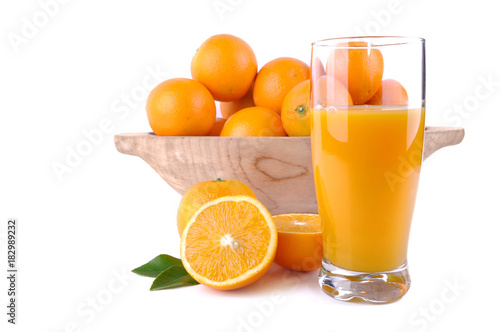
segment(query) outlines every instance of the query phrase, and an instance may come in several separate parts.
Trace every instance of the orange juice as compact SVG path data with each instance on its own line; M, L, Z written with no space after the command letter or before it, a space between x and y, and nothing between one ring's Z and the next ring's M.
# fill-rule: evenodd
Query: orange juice
M316 192L323 233L323 257L335 266L352 271L369 272L379 272L391 270L405 264L409 234L419 180L422 158L425 110L421 108L407 108L403 106L356 106L347 108L314 109L312 113L312 152Z

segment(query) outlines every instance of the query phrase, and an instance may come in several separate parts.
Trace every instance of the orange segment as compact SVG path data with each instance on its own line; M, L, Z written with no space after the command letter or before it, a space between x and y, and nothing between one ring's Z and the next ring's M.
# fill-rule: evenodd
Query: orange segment
M272 218L266 208L257 199L247 196L228 196L216 199L202 206L188 223L181 236L181 257L183 264L187 271L195 280L210 287L223 290L236 289L247 285L259 279L271 266L276 253L277 243L277 230Z
M319 215L315 214L284 214L282 215L272 216L278 231L278 246L275 261L277 264L288 269L298 271L312 271L317 269L321 266L322 256L322 241L321 224Z

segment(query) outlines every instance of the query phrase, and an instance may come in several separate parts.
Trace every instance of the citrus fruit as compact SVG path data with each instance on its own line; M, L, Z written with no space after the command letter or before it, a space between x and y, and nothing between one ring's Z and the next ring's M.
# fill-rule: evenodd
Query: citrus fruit
M376 92L381 84L384 66L382 54L380 50L372 47L366 42L351 42L347 45L351 48L336 48L330 55L327 62L326 70L327 74L335 77L341 81L344 86L346 86L353 100L353 104L357 105L366 103Z
M337 79L329 75L324 75L318 78L312 97L313 101L313 105L319 105L320 107L337 106L349 106L353 105L352 99L346 87Z
M216 109L214 99L208 90L200 83L191 79L181 78L174 78L163 82L157 85L149 94L146 104L147 117L150 125L153 131L156 135L169 136L202 136L208 134L214 124L216 115Z
M387 79L382 81L381 85L375 94L367 103L371 105L408 105L408 96L407 92L403 86L398 81L391 79Z
M272 218L266 208L257 200L249 196L226 196L214 200L203 205L188 222L182 234L181 241L181 260L186 271L197 281L212 288L224 290L236 289L247 285L259 279L269 268L272 264L276 253L277 243L277 230Z
M314 71L315 72L311 71L311 78L317 79L318 78L326 74L325 68L323 63L320 59L319 57L315 57L312 61L312 65L311 70L315 69L314 70Z
M234 101L243 98L248 91L257 73L257 59L251 47L243 40L235 36L227 34L221 34L212 36L203 42L196 52L192 59L191 66L191 74L193 79L197 80L207 87L212 94L215 100L224 101Z
M253 191L245 184L239 181L233 180L226 180L218 178L216 180L199 182L190 187L183 196L179 205L177 213L177 224L179 235L181 235L187 223L201 206L217 198L225 196L240 195L255 197Z
M216 118L215 122L212 128L208 134L208 136L219 136L222 129L226 121L226 119L222 118Z
M241 110L232 115L226 122L221 132L220 136L237 136L241 137L246 136L286 136L286 133L283 127L280 115L273 111L264 107L250 107Z
M311 134L310 125L310 112L309 108L310 94L310 80L305 80L298 84L290 90L283 101L281 112L281 117L284 129L289 136L308 136Z
M220 108L221 114L223 118L227 119L232 115L238 111L245 108L255 106L254 102L253 101L253 85L244 97L238 100L229 102L220 102Z
M278 246L275 261L277 264L288 269L298 271L312 271L320 268L322 260L322 241L321 224L319 215L315 214L284 214L273 216L278 232Z
M280 114L283 100L288 92L296 85L302 81L310 78L310 73L309 66L303 62L297 59L288 57L282 57L273 60L264 65L257 74L254 85L253 94L254 102L256 106L266 107Z

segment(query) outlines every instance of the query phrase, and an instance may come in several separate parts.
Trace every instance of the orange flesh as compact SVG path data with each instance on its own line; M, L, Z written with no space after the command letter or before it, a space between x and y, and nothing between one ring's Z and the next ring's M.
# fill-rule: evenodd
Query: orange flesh
M290 233L314 233L321 232L321 228L320 219L316 217L312 216L307 218L307 220L298 220L298 218L292 215L282 216L278 218L274 218L278 232L281 233L285 232Z
M192 269L197 273L212 281L221 282L238 277L260 264L266 256L271 239L271 234L269 226L257 207L245 201L236 202L226 201L208 207L200 213L190 227L186 236L186 243L185 254Z
M321 222L318 215L296 214L273 216L278 232L278 246L275 259L275 263L290 270L299 271L312 271L317 269L321 266L322 256L322 245Z

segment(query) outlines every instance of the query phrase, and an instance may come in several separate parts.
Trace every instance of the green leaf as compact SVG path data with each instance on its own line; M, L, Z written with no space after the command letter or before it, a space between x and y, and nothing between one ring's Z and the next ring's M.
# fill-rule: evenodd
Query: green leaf
M195 285L200 284L190 276L182 265L176 265L178 266L173 266L164 271L156 278L152 284L150 289L151 291L158 290L175 288Z
M153 259L147 263L131 271L137 274L143 276L155 278L159 276L162 272L173 266L182 266L182 263L180 259L168 255L162 254L157 256Z

